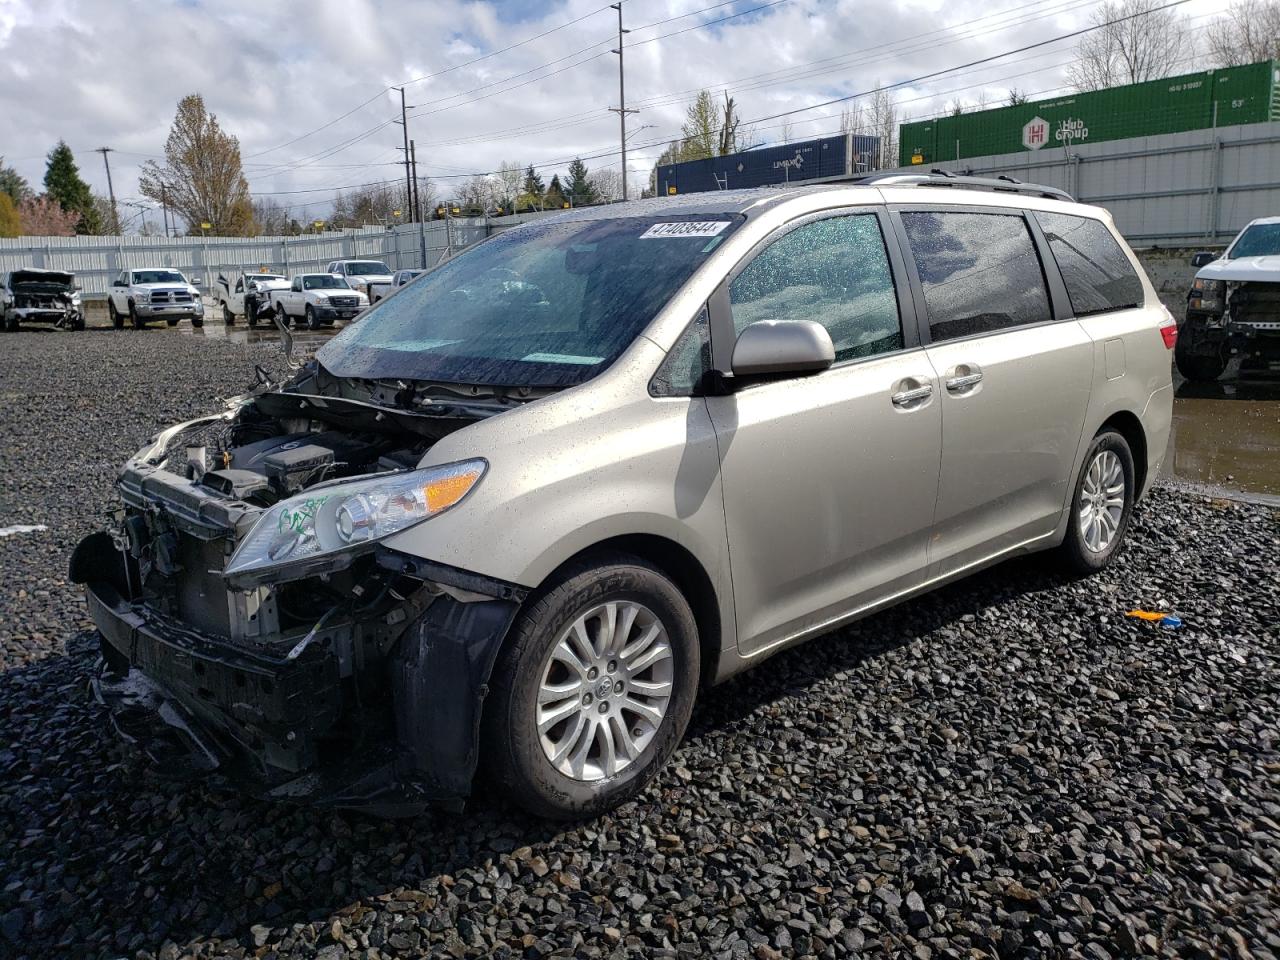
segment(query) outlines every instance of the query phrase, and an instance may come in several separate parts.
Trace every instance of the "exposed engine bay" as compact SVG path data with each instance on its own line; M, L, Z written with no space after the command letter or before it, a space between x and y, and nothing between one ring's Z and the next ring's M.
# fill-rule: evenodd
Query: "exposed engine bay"
M236 578L227 569L239 546L289 504L319 502L339 491L422 476L422 456L443 436L527 400L530 394L467 387L340 380L312 361L282 388L263 381L256 392L230 402L225 413L169 428L127 463L118 479L124 505L115 530L91 535L75 550L71 579L85 584L90 609L104 636L102 660L94 689L122 731L142 744L181 742L184 761L254 782L268 795L389 811L416 808L424 798L453 803L469 789L484 679L495 651L524 593L520 588L396 553L371 540L364 548L323 555L315 563ZM306 772L318 766L334 772L332 781Z
M69 329L83 329L83 320L74 285L74 275L57 271L35 270L18 270L8 276L3 293L3 321L5 329L11 331L19 329L21 324L27 322L51 323Z

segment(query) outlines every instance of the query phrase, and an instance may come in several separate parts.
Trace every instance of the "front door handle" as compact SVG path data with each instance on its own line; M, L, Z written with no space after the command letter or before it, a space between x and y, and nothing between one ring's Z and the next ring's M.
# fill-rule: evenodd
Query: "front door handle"
M982 381L984 375L980 372L976 372L965 375L952 377L946 380L946 386L949 391L956 392L960 391L977 384Z
M933 392L933 386L929 382L920 386L896 392L891 395L891 400L894 405L900 407L910 407L930 397Z

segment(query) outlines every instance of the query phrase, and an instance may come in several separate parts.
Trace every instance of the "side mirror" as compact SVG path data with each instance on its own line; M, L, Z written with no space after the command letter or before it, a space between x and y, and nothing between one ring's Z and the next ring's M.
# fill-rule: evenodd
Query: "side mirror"
M1218 259L1218 255L1211 252L1196 252L1190 259L1191 266L1198 268L1204 267Z
M191 278L190 284L194 286L199 286L203 285L203 278L200 276L195 276Z
M735 376L749 377L817 372L828 368L834 363L834 348L829 334L825 328L813 321L801 320L797 321L762 321L751 324L738 336L732 355L732 371Z

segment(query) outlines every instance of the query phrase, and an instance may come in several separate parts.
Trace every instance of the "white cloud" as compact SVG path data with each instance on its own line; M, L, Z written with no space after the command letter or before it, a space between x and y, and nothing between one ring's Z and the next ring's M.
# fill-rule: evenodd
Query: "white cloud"
M438 73L407 88L420 167L443 184L458 183L451 176L494 169L504 160L539 164L548 177L572 157L614 152L617 143L617 62L607 49L616 38L616 14L599 0L569 0L556 4L454 0L324 0L306 5L276 0L0 0L0 108L5 156L34 184L43 179L43 156L60 137L72 145L87 180L106 192L98 146L110 145L117 196L137 195L137 169L146 158L160 156L178 98L199 91L225 128L240 139L253 192L324 189L320 192L277 196L304 217L321 210L333 186L397 178L399 94L379 90L408 79ZM1044 0L1028 3L1011 0L995 11L974 0L910 0L888 8L845 0L797 0L650 43L647 39L758 6L767 0L737 0L727 6L630 34L627 55L627 101L644 109L628 123L654 126L633 137L629 158L635 182L644 179L664 140L677 134L685 105L677 95L729 82L747 120L970 61L1074 29L1085 22L1091 3ZM898 91L904 113L927 116L955 96L974 100L982 89L996 100L1011 86L1035 93L1060 87L1071 44L1065 44ZM710 7L716 0L626 0L625 19L632 28ZM838 129L839 106L792 118L794 139ZM459 65L587 14L583 21L477 64ZM320 132L311 132L371 97L373 102ZM777 139L777 122L757 126L757 140ZM591 51L538 70L534 68L588 47ZM615 154L588 163L617 166ZM985 18L947 33L942 28Z

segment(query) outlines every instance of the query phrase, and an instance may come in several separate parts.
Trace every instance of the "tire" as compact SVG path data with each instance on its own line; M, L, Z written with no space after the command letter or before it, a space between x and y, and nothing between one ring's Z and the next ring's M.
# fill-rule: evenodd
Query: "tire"
M290 318L283 305L284 304L278 304L276 310L276 315L282 326L286 328L290 327Z
M179 322L179 318L166 318L166 322L167 326L172 327L176 327Z
M108 296L108 312L113 328L121 331L124 327L124 319L115 306L113 299Z
M134 302L131 299L128 304L128 315L134 329L139 330L145 329L146 322L137 312Z
M222 303L222 313L224 325L229 326L234 325L235 319L235 315L224 300Z
M76 331L84 331L86 326L85 318L83 313L77 313L76 317L72 321L71 326L71 330Z
M1065 539L1059 550L1059 559L1068 573L1086 576L1105 568L1120 550L1130 520L1136 493L1133 459L1129 444L1119 432L1107 428L1096 435L1087 452L1074 488ZM1108 492L1114 491L1117 467L1124 490L1108 498ZM1112 503L1118 497L1120 504Z
M1175 361L1178 371L1185 379L1195 382L1209 382L1217 380L1225 370L1228 362L1224 353L1206 356L1190 354L1177 345L1175 349Z
M685 732L696 695L701 663L697 630L689 604L670 580L647 562L627 554L609 553L572 568L528 601L512 628L491 677L483 724L482 765L502 794L535 815L551 819L593 817L626 801L640 791L666 763ZM592 665L573 672L554 653L562 642L573 645L573 624L584 616L603 653L592 662L585 647L577 646L580 660ZM635 611L628 634L609 658L602 635L606 605ZM544 682L550 686L576 685L562 703L538 704ZM564 719L538 731L537 711L564 712ZM627 649L634 650L629 658L641 667L632 677L626 674ZM643 647L640 640L656 623L661 631ZM567 750L559 768L547 751ZM631 744L635 755L628 760L619 748L624 742ZM630 705L660 709L647 715L632 710ZM604 743L615 743L612 765ZM646 682L655 693L639 692Z
M202 328L204 321L203 316L193 316L191 320L191 324L193 328Z
M6 314L3 320L3 327L6 332L18 332L20 323L16 315Z
M311 304L306 304L304 311L304 317L306 326L308 330L319 330L322 325Z

